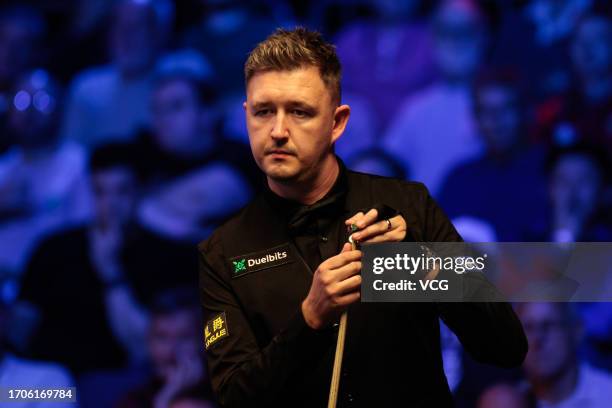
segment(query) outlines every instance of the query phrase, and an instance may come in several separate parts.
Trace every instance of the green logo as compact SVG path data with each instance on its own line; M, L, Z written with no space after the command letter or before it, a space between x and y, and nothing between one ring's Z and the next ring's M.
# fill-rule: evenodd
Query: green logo
M234 269L234 273L237 273L241 271L246 271L246 258L244 258L244 259L236 261L232 261L233 263Z

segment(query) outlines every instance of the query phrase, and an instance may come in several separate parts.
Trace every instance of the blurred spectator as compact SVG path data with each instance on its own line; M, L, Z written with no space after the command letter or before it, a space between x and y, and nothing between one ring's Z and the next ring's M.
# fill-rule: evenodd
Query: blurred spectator
M497 384L485 390L478 401L477 408L528 408L529 404L527 398L514 386L507 384Z
M612 376L605 372L594 369L580 360L577 351L582 335L580 322L571 303L519 303L517 307L517 313L522 322L529 344L529 350L524 364L524 368L531 390L537 401L539 407L554 408L608 407L612 398Z
M476 82L474 89L474 108L479 130L485 149L481 154L453 168L443 185L440 195L440 203L450 217L471 216L493 225L495 234L500 241L520 241L521 233L536 221L545 217L547 208L546 201L545 154L542 148L528 145L526 109L518 80L511 72L499 71L482 75Z
M336 42L339 56L343 66L343 91L363 96L371 103L375 111L375 116L380 127L375 129L376 132L384 132L392 118L397 114L398 105L416 90L427 85L433 80L435 71L432 53L432 42L425 22L421 20L419 12L425 2L418 0L397 1L391 0L376 1L369 0L377 15L372 19L354 23L345 28L338 36Z
M431 192L436 196L444 178L452 167L463 160L479 152L481 143L476 134L470 99L470 85L483 57L487 35L487 26L482 12L472 0L445 0L441 4L434 16L433 28L435 35L434 53L442 78L431 86L407 99L401 106L384 139L384 148L400 157L404 165L415 180L424 182Z
M257 2L251 2L244 0L222 0L206 1L200 0L203 9L203 17L199 24L189 30L184 34L182 45L200 50L211 62L216 69L218 77L215 84L218 91L224 92L224 96L234 94L243 95L243 68L247 54L257 43L264 40L276 27L276 23L265 14L260 11L262 4Z
M549 188L551 207L548 217L536 221L527 232L526 241L553 241L557 242L592 241L612 241L612 230L602 222L606 209L603 200L603 194L609 180L610 162L606 153L597 147L586 144L577 144L566 147L558 148L552 151L548 160Z
M0 157L0 243L0 271L12 274L20 273L36 240L47 231L83 220L89 215L90 203L85 173L85 153L78 145L58 140L58 126L61 115L62 97L58 84L43 70L34 70L19 80L12 95L8 115L8 129L15 144Z
M392 156L384 150L376 148L357 151L356 153L348 158L346 162L348 168L352 170L366 173L395 178L406 179L406 173L402 165Z
M213 403L212 391L205 388L206 387L199 386L197 387L191 387L191 389L187 389L174 397L170 403L169 408L214 408L218 406Z
M154 185L140 207L139 215L143 224L166 236L190 242L197 242L207 236L220 222L247 202L251 189L245 175L258 173L250 170L252 161L245 145L221 141L215 127L217 116L213 106L215 94L210 85L184 72L163 73L158 77L152 97L152 140L144 150L141 159L145 164Z
M492 62L497 65L517 65L524 80L524 86L532 92L530 96L539 101L567 89L570 81L570 73L568 69L570 65L567 49L570 38L578 22L597 0L533 0L522 2L496 2L503 6L503 16L497 39L493 48ZM510 9L512 3L521 3L517 10Z
M47 389L51 388L64 389L75 386L69 372L59 365L23 359L11 353L6 343L6 335L11 328L9 324L11 311L7 304L0 300L0 386L4 391L3 399L7 396L6 389ZM30 400L28 401L7 401L7 406L18 408L78 408L78 404L74 402L63 403L56 401L51 402L43 400Z
M174 290L161 293L154 301L151 312L151 321L148 333L148 354L153 370L153 377L141 387L132 391L125 396L118 405L119 408L132 408L143 407L164 408L174 406L199 407L203 405L189 405L191 399L183 394L183 405L178 404L176 400L182 393L199 388L202 394L208 393L210 405L202 406L214 406L210 401L212 397L204 362L201 328L202 324L199 311L199 304L196 291L191 288L179 288Z
M70 229L48 237L37 248L29 263L21 288L20 299L38 308L41 321L31 340L30 353L33 357L61 362L78 374L91 370L119 368L130 360L136 361L144 357L143 345L148 318L145 308L155 294L163 289L183 284L196 285L196 252L161 239L137 224L133 217L139 194L139 184L133 162L135 153L123 145L107 145L96 150L91 159L90 166L94 197L94 218L90 224Z
M378 123L375 110L372 104L365 98L357 94L342 91L342 103L350 106L351 112L351 116L344 133L341 138L336 141L334 148L337 155L343 159L345 159L361 151L371 149L378 150L379 138ZM244 139L248 140L244 115L244 110L242 110L240 120L244 125Z
M603 15L589 14L582 19L578 25L571 42L570 52L572 65L575 75L575 79L571 88L567 93L561 96L552 98L539 107L538 118L539 125L543 128L542 133L553 138L556 143L565 143L576 141L571 139L583 138L606 147L612 153L612 18Z
M0 154L13 142L6 134L5 119L11 100L13 88L18 79L28 70L32 69L36 64L41 62L39 56L42 52L41 42L45 34L46 25L44 20L37 10L23 6L14 6L0 9L0 134Z
M88 147L94 147L102 142L120 139L127 140L134 137L134 132L149 122L148 104L155 61L164 40L164 35L167 31L164 17L155 7L155 0L121 0L113 9L109 31L108 47L111 61L109 65L93 68L82 73L73 81L62 134L66 137L79 142Z

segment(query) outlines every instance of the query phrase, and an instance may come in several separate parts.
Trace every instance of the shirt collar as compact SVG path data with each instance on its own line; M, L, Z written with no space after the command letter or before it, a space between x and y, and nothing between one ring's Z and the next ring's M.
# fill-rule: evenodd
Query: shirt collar
M307 205L279 196L270 189L266 182L264 186L264 196L273 209L279 213L288 226L289 230L295 232L300 231L313 224L314 220L329 220L343 212L345 208L345 201L348 189L347 169L341 159L336 156L339 167L339 173L331 189L327 192L325 196L313 204Z

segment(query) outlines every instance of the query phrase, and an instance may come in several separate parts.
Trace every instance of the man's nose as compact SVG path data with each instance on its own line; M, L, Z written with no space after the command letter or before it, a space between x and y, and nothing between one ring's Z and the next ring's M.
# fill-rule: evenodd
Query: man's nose
M286 115L282 112L278 112L275 118L274 124L270 134L273 139L283 139L287 138L289 134L288 129L286 123Z

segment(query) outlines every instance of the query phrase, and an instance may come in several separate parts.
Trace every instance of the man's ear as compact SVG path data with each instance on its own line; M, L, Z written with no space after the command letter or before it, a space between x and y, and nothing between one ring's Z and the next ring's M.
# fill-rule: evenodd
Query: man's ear
M340 137L343 133L345 129L349 119L350 115L350 109L349 105L340 105L335 109L332 130L332 143L335 143Z

